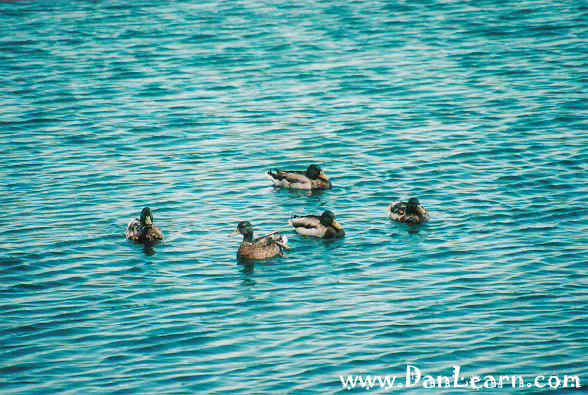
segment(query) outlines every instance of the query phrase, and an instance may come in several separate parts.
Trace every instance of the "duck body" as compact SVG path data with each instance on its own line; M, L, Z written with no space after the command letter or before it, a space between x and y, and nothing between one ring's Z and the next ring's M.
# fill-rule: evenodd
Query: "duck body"
M142 243L160 241L164 239L163 234L159 226L153 224L153 215L149 207L145 207L142 211L140 218L132 219L129 223L125 234L126 238L133 241Z
M429 221L430 216L424 207L420 203L417 198L412 198L407 202L393 201L388 207L389 218L398 222L416 224L420 224Z
M324 190L329 189L333 186L329 179L318 165L311 164L306 171L285 171L276 169L272 172L271 170L266 173L274 183L274 186L294 189L313 190Z
M243 241L238 249L237 256L238 259L252 259L256 260L263 259L267 259L276 256L283 256L282 250L289 249L287 237L284 235L280 235L279 232L275 232L253 239L253 229L251 225L248 221L243 221L238 224L237 229L228 236L234 236L239 234L243 234Z
M294 216L290 218L289 223L294 227L296 232L303 235L318 237L326 239L343 238L345 235L345 231L336 219L334 214L330 211L326 211L320 216L316 215Z

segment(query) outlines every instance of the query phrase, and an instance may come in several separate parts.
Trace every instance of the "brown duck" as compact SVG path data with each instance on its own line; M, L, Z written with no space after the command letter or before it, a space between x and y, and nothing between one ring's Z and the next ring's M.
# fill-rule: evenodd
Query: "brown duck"
M429 215L425 208L422 206L417 198L411 198L406 202L393 201L388 207L388 212L391 219L398 222L417 224L420 224L429 220Z
M238 249L237 256L240 259L265 259L277 256L283 256L282 250L289 249L287 237L284 235L280 235L279 232L274 232L264 236L253 239L253 228L249 221L243 221L238 224L237 228L228 236L234 236L239 234L243 234L243 241Z

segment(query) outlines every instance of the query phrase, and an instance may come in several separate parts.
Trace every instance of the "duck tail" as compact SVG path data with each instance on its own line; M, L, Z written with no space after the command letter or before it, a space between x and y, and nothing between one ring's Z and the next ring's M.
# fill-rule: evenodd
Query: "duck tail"
M291 248L287 245L288 239L285 235L281 235L280 240L276 241L276 244L282 248L283 249L289 250Z
M275 173L270 170L266 172L267 177L273 180L278 180L277 169L272 169L276 172Z
M288 220L288 224L291 226L295 226L294 223L297 218L300 218L300 216L296 215L292 215Z
M391 213L396 206L400 203L402 202L395 200L388 205L387 209L388 213Z
M288 245L281 242L277 242L275 243L283 249L288 250L291 248Z

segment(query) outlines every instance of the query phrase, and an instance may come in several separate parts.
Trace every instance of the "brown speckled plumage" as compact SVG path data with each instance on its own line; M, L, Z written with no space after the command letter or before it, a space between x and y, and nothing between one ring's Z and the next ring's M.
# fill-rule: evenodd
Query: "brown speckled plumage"
M246 221L240 222L236 230L232 232L229 236L233 236L238 234L242 234L244 239L239 248L236 256L240 259L265 259L283 255L282 250L290 248L287 245L287 239L285 235L281 235L277 232L253 239L253 229L250 223Z
M391 219L398 222L418 224L428 221L430 217L427 211L420 204L417 198L412 198L407 202L394 201L388 206L388 210L390 218Z
M140 218L136 218L130 221L125 234L126 238L133 241L142 243L147 242L153 242L163 240L163 234L159 226L153 224L153 216L149 207L145 207L142 211Z

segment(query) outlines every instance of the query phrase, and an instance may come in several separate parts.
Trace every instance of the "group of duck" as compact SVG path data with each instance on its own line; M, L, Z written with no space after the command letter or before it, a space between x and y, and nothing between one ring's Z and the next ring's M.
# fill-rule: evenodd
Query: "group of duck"
M249 221L242 221L229 236L243 235L243 240L237 252L238 259L264 259L283 255L283 250L289 249L286 236L275 232L253 239L253 227ZM319 190L326 190L332 188L332 184L330 180L323 172L320 166L312 163L305 171L284 171L275 169L266 173L276 187L314 191ZM332 212L327 210L320 215L291 216L289 223L299 234L327 239L336 239L345 237L345 231ZM126 231L126 237L131 240L142 243L150 243L163 240L163 234L159 226L153 224L153 215L149 207L145 207L141 212L141 216L130 221ZM429 214L422 206L417 198L410 198L407 202L395 201L388 206L389 219L399 222L415 224L420 224L429 220Z

